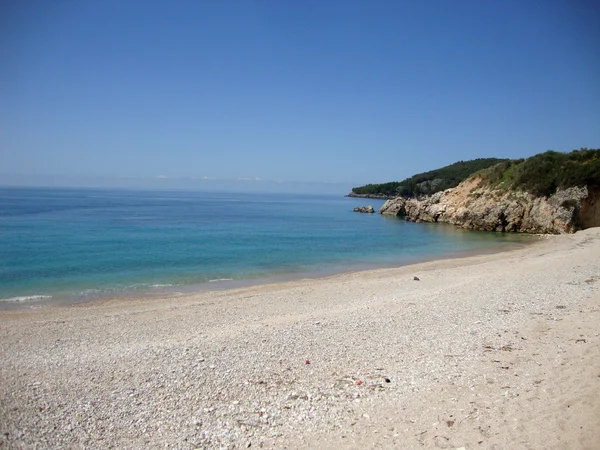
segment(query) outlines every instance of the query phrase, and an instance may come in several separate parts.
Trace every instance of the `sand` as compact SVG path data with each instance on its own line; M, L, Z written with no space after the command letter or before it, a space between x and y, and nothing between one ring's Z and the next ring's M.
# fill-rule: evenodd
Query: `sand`
M430 262L397 268L350 273L323 278L158 299L117 299L72 306L0 312L0 443L3 448L303 448L600 449L600 227L569 235L550 237L525 248L496 254Z

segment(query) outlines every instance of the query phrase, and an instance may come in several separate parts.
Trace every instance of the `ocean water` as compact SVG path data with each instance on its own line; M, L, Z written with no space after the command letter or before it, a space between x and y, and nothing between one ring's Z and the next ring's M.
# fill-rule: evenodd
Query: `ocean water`
M415 224L393 217L352 212L353 207L371 203L377 210L383 201L312 195L210 193L190 191L166 191L34 188L0 188L0 303L25 305L64 301L77 302L105 296L177 292L294 277L308 277L358 269L401 265L420 260L447 256L470 251L490 251L511 244L528 242L528 236L468 231L441 224Z

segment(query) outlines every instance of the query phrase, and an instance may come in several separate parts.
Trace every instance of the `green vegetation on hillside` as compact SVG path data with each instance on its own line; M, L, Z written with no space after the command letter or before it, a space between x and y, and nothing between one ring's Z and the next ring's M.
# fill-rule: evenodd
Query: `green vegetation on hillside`
M426 195L430 195L449 188L454 187L474 173L501 163L510 163L509 159L487 158L482 158L468 161L462 161L434 170L416 175L399 182L390 182L382 184L370 184L352 189L352 193L365 195L395 197L395 196L412 197L416 197Z
M600 149L589 149L583 148L569 153L562 153L554 151L548 151L525 159L506 161L477 173L487 184L504 189L514 189L529 192L538 196L547 196L553 194L557 188L563 189L576 186L586 186L600 189Z

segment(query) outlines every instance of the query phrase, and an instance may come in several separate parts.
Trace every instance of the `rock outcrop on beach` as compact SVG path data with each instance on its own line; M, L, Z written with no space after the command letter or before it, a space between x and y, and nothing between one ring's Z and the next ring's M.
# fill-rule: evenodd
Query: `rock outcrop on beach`
M362 205L364 206L354 208L353 210L354 212L367 213L374 213L375 211L374 209L371 205L367 206Z
M456 225L463 228L492 231L549 234L573 233L578 230L600 225L600 190L584 186L559 189L551 196L537 196L527 192L516 190L504 190L491 187L482 181L482 177L473 177L463 182L456 187L420 199L399 197L387 201L378 212L382 214L400 216L408 220L418 222L442 222Z

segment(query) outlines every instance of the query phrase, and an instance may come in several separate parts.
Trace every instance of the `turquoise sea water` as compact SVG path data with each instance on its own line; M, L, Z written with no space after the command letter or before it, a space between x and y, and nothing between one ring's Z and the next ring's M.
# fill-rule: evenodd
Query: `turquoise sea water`
M78 301L105 296L185 290L281 277L304 277L372 267L393 266L427 258L442 257L459 252L496 249L503 245L528 241L526 236L467 231L440 224L417 224L377 214L352 213L352 208L364 203L379 208L383 201L327 196L307 196L276 194L242 194L183 191L150 191L91 189L0 188L0 298L3 304L15 303L24 304L59 301Z

